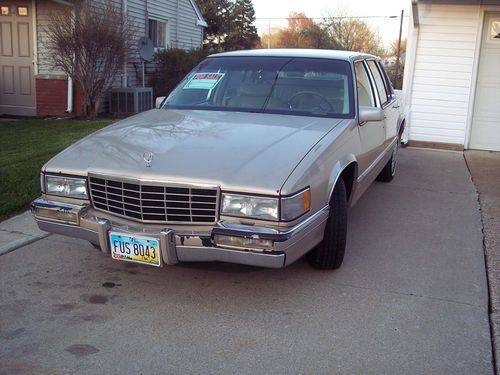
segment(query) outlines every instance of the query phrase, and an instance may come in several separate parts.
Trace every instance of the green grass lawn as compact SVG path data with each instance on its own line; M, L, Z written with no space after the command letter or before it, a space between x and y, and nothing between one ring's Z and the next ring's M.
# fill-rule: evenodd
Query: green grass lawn
M111 123L113 120L97 120L93 121L79 120L58 120L28 119L30 120L0 121L0 221L13 214L28 208L30 202L40 195L40 170L44 163L56 154L79 139Z

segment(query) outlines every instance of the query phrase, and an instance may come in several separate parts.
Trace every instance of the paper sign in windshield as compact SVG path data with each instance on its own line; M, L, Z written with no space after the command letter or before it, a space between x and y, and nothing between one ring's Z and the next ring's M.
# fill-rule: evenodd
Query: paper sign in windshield
M204 89L209 90L214 88L220 81L224 75L224 73L196 73L191 79L184 87L184 89Z

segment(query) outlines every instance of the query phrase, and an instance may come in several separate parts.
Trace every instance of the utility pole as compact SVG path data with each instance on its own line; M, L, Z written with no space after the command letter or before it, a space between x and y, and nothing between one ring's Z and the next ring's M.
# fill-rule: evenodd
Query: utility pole
M401 14L400 26L398 43L397 56L396 65L395 80L398 80L399 74L400 63L401 49L402 35L402 31L404 15L404 9L402 9ZM402 87L402 83L401 81L401 85Z
M271 47L271 20L269 20L268 23L268 39L267 48L270 49Z

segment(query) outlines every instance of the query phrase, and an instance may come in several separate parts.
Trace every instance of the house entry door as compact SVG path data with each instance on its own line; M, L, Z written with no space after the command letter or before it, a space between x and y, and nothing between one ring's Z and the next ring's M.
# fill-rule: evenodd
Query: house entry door
M33 21L31 2L23 1L0 1L0 114L25 115L31 116L36 114L36 100L33 61Z

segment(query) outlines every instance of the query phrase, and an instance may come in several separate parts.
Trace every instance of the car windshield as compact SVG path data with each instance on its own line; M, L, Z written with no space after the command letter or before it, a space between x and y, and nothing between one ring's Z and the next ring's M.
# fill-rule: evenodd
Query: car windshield
M287 114L311 116L352 118L354 113L351 68L348 62L340 60L303 58L265 57L245 57L209 57L192 70L168 97L163 108L216 110Z

